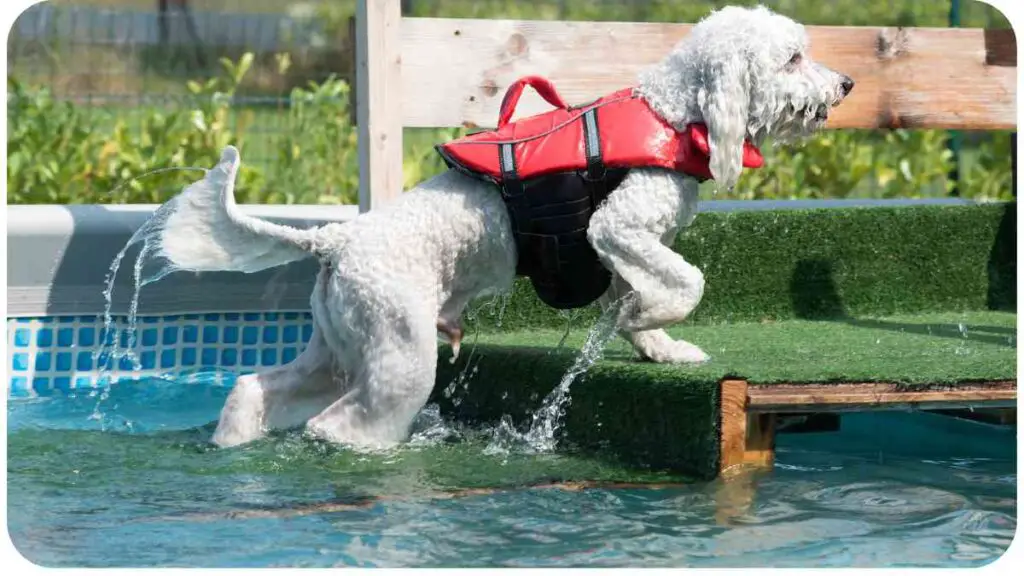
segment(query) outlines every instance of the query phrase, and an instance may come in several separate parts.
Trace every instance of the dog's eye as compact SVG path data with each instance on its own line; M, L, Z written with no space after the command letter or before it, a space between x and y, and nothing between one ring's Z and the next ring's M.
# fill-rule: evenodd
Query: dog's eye
M793 54L787 64L790 67L794 67L799 65L802 61L803 56L800 52L796 52L798 53Z

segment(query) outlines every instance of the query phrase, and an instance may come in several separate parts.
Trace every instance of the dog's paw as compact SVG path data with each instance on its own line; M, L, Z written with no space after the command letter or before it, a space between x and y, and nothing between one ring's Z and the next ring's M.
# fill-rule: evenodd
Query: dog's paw
M243 376L238 381L229 395L221 412L220 418L211 440L217 447L226 448L241 445L257 439L264 435L263 420L264 410L262 389L255 379Z
M710 356L699 347L683 340L674 340L663 331L659 330L634 334L633 343L638 353L643 359L658 363L689 364L701 364L710 360Z
M648 359L654 362L661 363L686 364L702 364L710 360L710 356L699 347L684 341L675 341L670 345L660 349L653 350L651 354L644 354Z
M377 452L391 449L398 445L398 441L388 438L382 438L375 435L373 430L363 430L344 422L337 422L330 418L326 418L321 415L309 420L305 426L305 434L312 438L329 443L343 446L358 452Z

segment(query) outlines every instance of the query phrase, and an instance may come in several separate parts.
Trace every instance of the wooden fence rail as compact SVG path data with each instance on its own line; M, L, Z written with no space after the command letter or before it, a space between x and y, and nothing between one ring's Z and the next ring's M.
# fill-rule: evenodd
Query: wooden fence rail
M355 20L357 105L360 157L360 206L364 210L394 197L402 191L402 127L492 127L497 120L499 103L508 85L521 76L538 73L552 79L569 102L584 102L633 83L640 69L658 61L692 28L690 24L494 20L401 17L399 0L358 0ZM1016 130L1016 42L1013 30L808 26L812 57L856 79L858 88L830 118L826 128L920 128L966 130ZM519 116L546 111L549 106L529 90L518 105Z

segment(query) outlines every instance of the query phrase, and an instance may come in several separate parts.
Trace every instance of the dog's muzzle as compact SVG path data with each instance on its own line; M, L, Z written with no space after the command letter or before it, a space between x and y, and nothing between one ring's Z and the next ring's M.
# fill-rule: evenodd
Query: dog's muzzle
M842 90L842 95L844 98L849 95L852 91L855 85L854 80L848 76L843 75L843 80L840 85Z

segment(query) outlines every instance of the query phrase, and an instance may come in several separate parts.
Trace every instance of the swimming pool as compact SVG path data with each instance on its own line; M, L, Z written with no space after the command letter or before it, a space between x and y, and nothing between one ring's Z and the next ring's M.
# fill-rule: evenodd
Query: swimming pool
M580 455L532 455L496 450L490 429L466 429L425 409L409 445L385 454L360 454L285 432L241 448L220 451L206 443L231 381L210 376L179 380L124 381L112 386L104 399L96 389L49 390L36 396L8 398L8 530L17 549L29 560L45 566L121 567L126 566L245 567L276 566L698 566L979 566L993 561L1008 547L1016 528L1015 431L924 413L869 413L845 415L839 433L780 435L774 471L725 480L691 483L669 475L639 472ZM554 482L660 482L659 488L596 487L576 491L549 487Z
M117 343L133 349L137 363L123 357L107 369L93 354L108 339L104 319L106 265L149 214L141 207L18 207L10 270L8 314L8 530L20 553L44 566L828 566L976 566L991 562L1008 547L1016 528L1015 431L926 414L846 414L841 433L779 436L774 470L726 480L702 482L617 466L606 457L568 453L531 455L508 450L501 428L467 428L441 418L433 407L422 413L413 442L387 454L359 454L286 432L230 451L208 445L215 419L237 374L283 364L298 355L313 331L307 303L314 272L309 263L251 275L173 275L147 288L138 311L137 341ZM112 306L119 329L131 323L122 315L132 307L132 265L119 273ZM296 226L302 214L319 217L332 208L319 206L288 216ZM122 379L104 397L104 378ZM249 207L286 215L285 207ZM597 482L582 490L569 490L584 480ZM650 417L642 406L628 416ZM652 441L659 450L674 445Z

